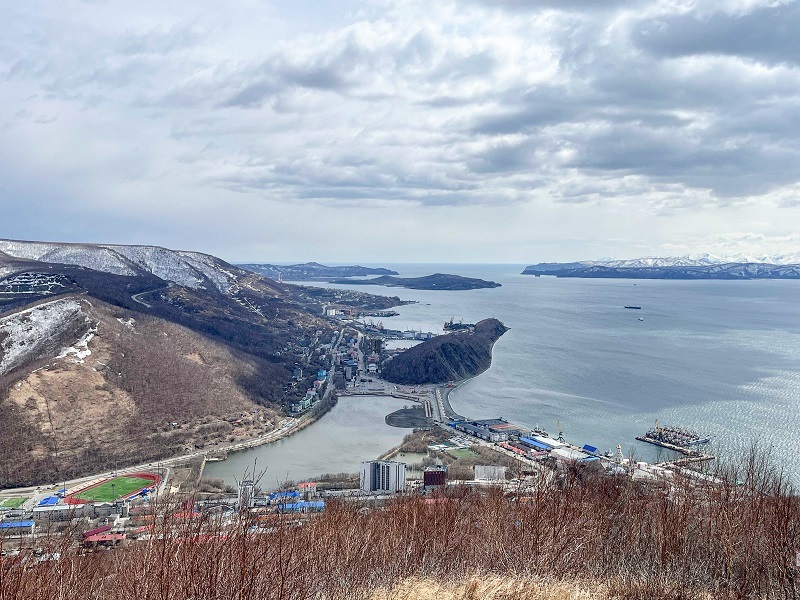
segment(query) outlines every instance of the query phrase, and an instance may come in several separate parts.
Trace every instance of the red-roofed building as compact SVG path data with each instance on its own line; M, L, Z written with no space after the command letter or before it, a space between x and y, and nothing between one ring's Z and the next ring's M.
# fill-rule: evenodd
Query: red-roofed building
M93 547L102 546L115 547L122 543L126 538L125 534L111 533L105 532L107 533L100 533L86 537L83 542L85 547Z

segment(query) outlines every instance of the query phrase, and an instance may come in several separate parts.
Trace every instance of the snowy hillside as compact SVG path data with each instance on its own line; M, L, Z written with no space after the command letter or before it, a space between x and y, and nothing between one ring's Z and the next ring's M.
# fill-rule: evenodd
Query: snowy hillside
M616 268L684 267L703 267L707 266L737 263L751 264L790 265L800 264L800 252L776 255L739 254L723 257L707 254L670 257L645 257L633 259L606 259L583 261L568 264L579 264L586 267L598 266ZM556 263L543 263L547 264L558 264Z
M101 247L86 246L74 244L62 244L0 240L0 250L11 257L27 259L50 263L70 264L119 275L133 275L137 274L136 270L121 256L111 250Z
M83 336L90 327L89 318L82 312L81 301L71 298L65 298L40 305L0 319L0 376L4 375L18 366L38 358L41 354L62 346L64 337L70 337L70 332L78 328ZM74 338L66 342L72 344L75 340Z
M181 252L154 246L139 246L75 244L0 240L0 252L12 257L51 263L74 265L112 274L129 276L148 273L178 285L195 288L205 287L209 283L221 291L227 292L235 281L235 276L226 263L209 255L193 252Z

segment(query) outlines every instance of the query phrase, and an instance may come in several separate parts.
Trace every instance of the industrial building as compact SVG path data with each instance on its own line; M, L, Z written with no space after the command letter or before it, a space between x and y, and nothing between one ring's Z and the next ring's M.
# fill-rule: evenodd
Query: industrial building
M469 422L463 421L451 422L449 425L457 430L481 439L492 442L499 442L508 440L508 434L504 432L493 431L486 427L481 427Z
M446 482L447 474L445 466L439 466L437 467L431 467L426 469L423 474L423 487L427 488L434 487L445 486Z
M406 480L406 464L393 461L369 461L361 463L360 482L360 487L362 491L370 493L378 492L389 493L395 493L404 491Z

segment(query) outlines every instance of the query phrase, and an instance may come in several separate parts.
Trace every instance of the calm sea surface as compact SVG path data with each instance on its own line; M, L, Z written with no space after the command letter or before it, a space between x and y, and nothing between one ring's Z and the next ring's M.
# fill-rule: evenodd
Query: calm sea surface
M661 424L690 427L713 437L713 451L729 454L739 452L754 442L772 450L774 458L800 480L800 281L701 281L560 279L519 275L525 265L386 265L409 277L442 272L489 279L502 283L502 288L468 291L421 291L373 286L342 286L419 302L395 309L401 316L384 319L386 327L440 332L444 322L452 317L467 323L494 316L511 328L494 346L492 368L451 394L451 404L458 413L474 418L499 417L531 427L538 424L555 434L560 419L568 441L591 444L605 451L619 444L646 460L658 457L655 448L633 440L659 420ZM377 439L370 427L342 440L324 426L333 413L300 434L319 428L316 439L325 439L325 453L309 446L310 459L322 461L342 444L368 445ZM316 472L347 469L320 465ZM624 310L626 304L642 305L642 310ZM342 417L348 420L352 406L342 408Z

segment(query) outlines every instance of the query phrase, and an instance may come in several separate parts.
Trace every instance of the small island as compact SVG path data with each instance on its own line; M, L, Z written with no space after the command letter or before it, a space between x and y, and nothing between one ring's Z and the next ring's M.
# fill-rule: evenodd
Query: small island
M368 279L335 279L327 283L350 285L377 285L389 287L400 287L418 290L443 290L454 291L501 287L501 284L495 282L449 274L436 273L431 275L413 278L404 278L386 275Z
M411 385L448 382L476 376L490 367L492 358L492 346L508 329L498 319L490 318L478 322L473 330L437 336L405 351L385 363L382 373L384 379L393 383Z

